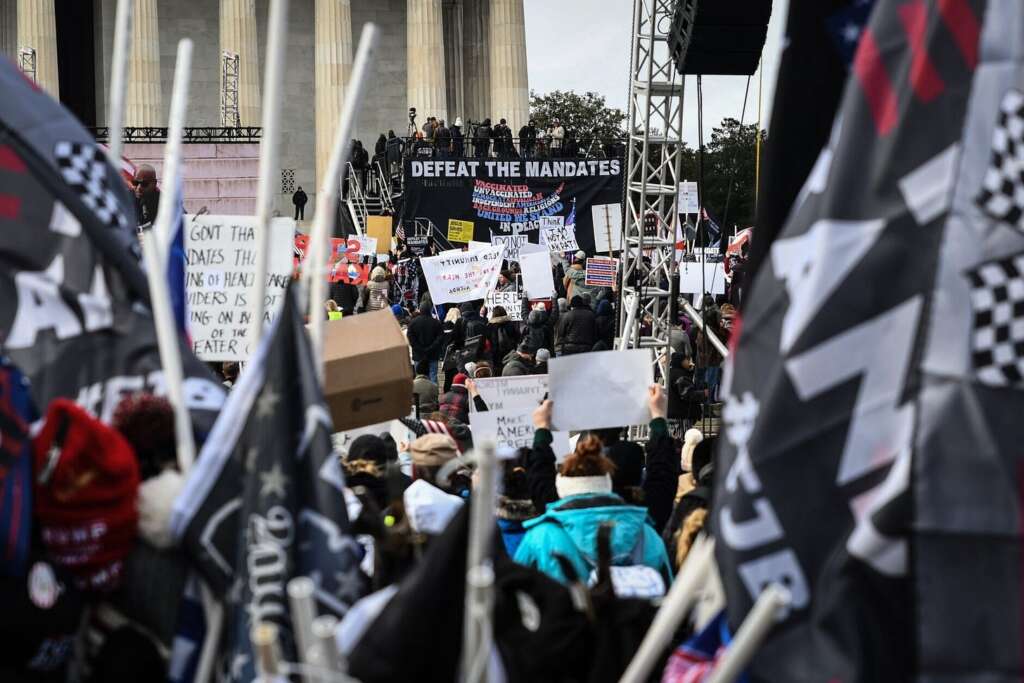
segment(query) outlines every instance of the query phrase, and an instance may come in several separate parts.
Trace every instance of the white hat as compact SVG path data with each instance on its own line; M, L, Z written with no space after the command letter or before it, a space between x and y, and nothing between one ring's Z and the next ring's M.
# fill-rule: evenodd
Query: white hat
M464 124L463 123L461 117L457 116L454 125L460 127Z

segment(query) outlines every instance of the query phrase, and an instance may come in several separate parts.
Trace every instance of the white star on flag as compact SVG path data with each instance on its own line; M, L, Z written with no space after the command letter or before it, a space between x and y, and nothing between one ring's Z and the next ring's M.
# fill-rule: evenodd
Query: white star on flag
M271 416L275 411L277 404L280 400L280 395L267 386L261 394L258 400L257 411L257 416L263 418Z
M287 478L283 473L279 464L275 464L269 472L260 473L261 486L260 489L260 496L265 497L273 493L283 498L285 495L285 488L287 484Z

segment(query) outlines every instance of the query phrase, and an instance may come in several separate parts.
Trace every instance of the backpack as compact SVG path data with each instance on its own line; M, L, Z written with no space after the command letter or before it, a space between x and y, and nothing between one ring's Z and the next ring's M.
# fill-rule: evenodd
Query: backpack
M516 345L515 341L508 332L505 325L503 324L498 327L496 338L497 348L494 353L495 357L499 362L507 356L512 351L516 349Z

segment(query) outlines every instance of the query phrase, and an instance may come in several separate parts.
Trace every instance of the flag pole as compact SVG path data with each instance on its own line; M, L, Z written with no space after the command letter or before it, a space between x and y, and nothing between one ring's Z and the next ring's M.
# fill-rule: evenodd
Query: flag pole
M326 297L326 273L328 269L330 239L335 227L335 208L339 190L343 181L357 112L368 81L368 77L379 36L379 29L374 23L367 23L363 28L353 65L350 82L345 91L342 111L338 122L327 169L318 192L316 210L302 274L305 291L309 294L308 313L314 362L321 380L323 375L322 349L324 324L322 307Z
M122 165L124 104L127 82L126 76L129 50L133 28L132 23L133 0L118 0L115 18L115 27L111 71L109 106L107 114L108 126L108 159L120 171Z
M715 665L708 683L732 683L737 679L751 659L780 614L790 601L789 591L777 584L770 584L760 595L723 655Z
M620 680L620 683L641 683L647 680L651 670L657 662L658 658L668 645L678 626L697 597L697 592L713 566L714 541L702 536L694 544L678 576L658 611L637 652Z
M167 274L169 241L163 237L171 234L171 221L178 217L177 204L181 189L181 177L178 171L191 67L193 43L187 38L179 41L178 46L164 163L163 201L158 211L153 229L143 232L143 252L160 357L168 397L174 410L178 465L181 472L186 474L195 460L195 446L190 414L185 403L183 387L183 374L179 335L171 308Z
M759 75L758 94L758 110L756 140L755 161L755 216L757 215L757 211L759 200L759 187L762 137L762 126L761 122L762 116L763 69L763 57L758 68Z
M282 87L285 65L287 30L288 0L271 0L267 32L268 38L262 108L262 127L256 213L256 272L250 291L252 320L249 335L250 348L255 352L263 332L265 309L265 290L267 284L271 218L276 195L272 188L275 173L279 172L281 126L280 121L283 96Z

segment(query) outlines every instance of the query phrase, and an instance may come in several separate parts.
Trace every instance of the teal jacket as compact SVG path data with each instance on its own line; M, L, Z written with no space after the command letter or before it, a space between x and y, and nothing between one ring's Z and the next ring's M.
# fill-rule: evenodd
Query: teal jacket
M614 522L611 538L612 566L642 564L653 568L662 574L668 586L671 581L672 572L664 545L657 532L647 522L647 509L627 504L617 494L585 493L568 497L548 504L545 514L525 522L526 533L515 554L515 562L535 568L564 583L568 581L555 558L555 553L563 555L571 562L579 578L586 582L592 570L596 568L597 550L597 534L600 524L605 521Z

